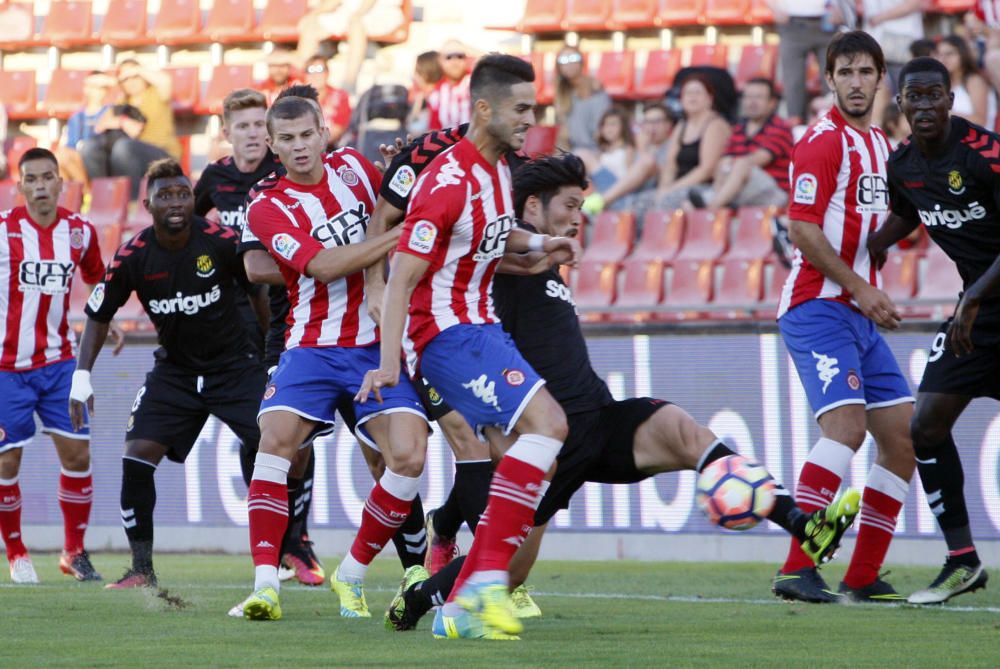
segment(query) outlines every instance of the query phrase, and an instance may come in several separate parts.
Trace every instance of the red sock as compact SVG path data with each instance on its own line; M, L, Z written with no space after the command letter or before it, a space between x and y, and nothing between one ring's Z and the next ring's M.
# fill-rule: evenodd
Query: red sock
M897 517L902 507L908 488L908 483L878 465L874 465L862 495L862 504L859 519L859 530L852 559L843 580L848 587L861 588L873 583L877 578L894 533Z
M361 524L350 551L351 555L361 564L368 565L391 539L410 513L413 500L404 500L394 496L385 490L380 483L376 483L366 501L363 511Z
M288 524L288 485L253 478L250 485L247 503L248 509L251 553L254 566L267 565L278 567L282 540Z
M64 547L67 553L72 555L84 550L84 535L88 525L92 505L93 495L92 475L89 471L84 476L70 475L64 470L60 477L58 496L60 506L64 519ZM70 474L78 474L76 471Z
M507 571L511 558L532 527L539 491L539 486L546 472L542 470L508 455L500 461L492 480L487 508L480 519L473 544L449 597L450 602L459 591L466 579L474 573L482 571Z
M5 544L8 561L12 562L28 553L21 536L21 516L22 498L18 482L15 480L12 484L6 485L0 484L0 533Z
M797 504L803 511L810 512L820 509L830 504L836 495L842 479L839 475L808 460L804 465L799 477L795 497ZM798 539L792 538L789 551L781 572L787 574L801 569L815 567L814 561L801 550Z

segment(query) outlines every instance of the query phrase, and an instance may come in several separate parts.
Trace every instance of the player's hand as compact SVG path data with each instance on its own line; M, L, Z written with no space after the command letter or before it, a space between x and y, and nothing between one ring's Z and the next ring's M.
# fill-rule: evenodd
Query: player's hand
M379 144L379 152L382 157L382 161L376 161L375 164L379 171L384 173L394 157L398 155L407 144L402 138L397 137L392 144ZM408 142L409 136L406 137Z
M887 250L879 244L873 242L873 238L869 237L867 248L872 263L877 269L881 270L886 262L887 260Z
M383 402L380 390L384 387L395 387L399 382L399 372L398 368L394 371L380 368L375 370L370 370L366 373L360 389L355 397L355 401L362 404L366 402L372 393L379 404Z
M972 353L974 346L971 337L971 331L979 310L980 304L979 298L967 291L966 291L959 303L946 335L947 345L957 357Z
M90 371L76 370L73 374L70 392L69 411L72 425L75 431L82 429L86 423L86 417L85 406L90 415L94 415L94 398L93 391L90 381Z
M125 344L125 333L116 323L112 322L109 327L108 335L108 339L113 345L112 354L115 356L119 355Z
M901 316L891 298L885 292L865 283L863 288L854 294L854 298L863 314L878 325L886 329L893 330L898 328L901 320Z
M543 250L552 257L555 256L562 258L559 262L561 264L575 266L582 250L579 243L576 239L569 237L548 237L543 244Z

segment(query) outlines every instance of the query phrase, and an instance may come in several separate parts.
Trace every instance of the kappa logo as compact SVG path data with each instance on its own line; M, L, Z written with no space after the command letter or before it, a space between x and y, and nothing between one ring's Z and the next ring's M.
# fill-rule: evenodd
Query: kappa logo
M460 179L464 177L465 173L460 166L452 153L448 153L446 157L446 161L441 167L435 175L436 185L430 190L431 195L440 188L451 185L458 185L461 183Z
M265 540L261 540L255 547L258 548L274 548L275 546L269 542Z
M829 116L825 116L813 126L812 132L808 140L809 143L824 133L830 131L836 130L836 125Z
M816 361L816 368L819 379L823 384L822 392L825 394L829 386L832 381L840 371L838 367L838 359L811 351L813 357Z
M197 257L196 262L196 275L202 278L208 278L214 274L215 270L213 262L210 256L204 254Z
M495 382L489 380L486 374L482 374L477 378L462 384L463 388L470 390L476 398L480 400L485 404L492 407L499 412L502 410L499 404L499 399L495 391Z

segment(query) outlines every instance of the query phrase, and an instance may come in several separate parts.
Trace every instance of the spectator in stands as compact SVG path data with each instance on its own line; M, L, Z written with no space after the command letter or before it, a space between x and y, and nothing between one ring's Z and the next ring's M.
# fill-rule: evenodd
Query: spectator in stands
M948 69L951 79L951 90L954 96L952 114L959 116L973 123L992 129L995 119L997 107L995 94L986 79L978 72L973 55L966 41L957 35L948 35L939 41L934 55Z
M295 75L294 68L294 53L285 48L276 48L267 56L268 76L257 88L266 96L268 106L272 105L274 101L281 92L291 86L301 83Z
M0 104L0 180L8 178L9 172L6 155L6 142L8 127L8 118L5 107L1 102Z
M440 61L440 55L438 51L427 51L418 55L416 60L413 78L413 99L410 113L407 119L407 128L409 132L415 135L426 132L429 124L429 111L427 107L427 98L436 85L444 77Z
M900 143L908 138L911 133L911 129L904 115L895 101L890 101L883 110L883 122L881 126L887 135L894 150Z
M429 113L428 131L438 130L457 126L469 122L471 115L471 104L469 88L470 76L467 57L468 51L466 46L455 40L450 40L443 45L439 55L440 67L443 75L427 96L427 106Z
M170 104L170 78L165 73L146 70L136 60L128 59L119 64L118 80L123 96L123 104L118 104L106 111L95 127L97 134L82 142L79 149L90 179L111 176L128 176L132 183L131 198L137 198L142 179L148 166L156 160L169 157L180 159L181 147L175 132L173 114Z
M861 0L860 4L864 15L863 28L876 39L882 48L887 66L887 75L882 86L877 90L873 113L873 123L880 126L883 122L882 113L887 103L891 101L896 92L896 83L899 72L904 64L910 60L910 47L915 38L922 38L924 34L922 12L926 0Z
M325 59L320 55L315 55L306 62L305 71L305 82L317 90L319 97L319 101L329 133L330 148L335 147L340 139L344 134L351 119L351 109L349 95L346 90L329 85L328 80L329 73Z
M909 46L910 58L924 57L932 57L936 48L936 42L932 39L922 37L912 42Z
M84 80L84 106L68 118L65 130L65 143L54 151L58 159L61 178L65 181L75 181L83 183L90 183L84 162L79 150L84 140L89 139L97 134L97 125L110 107L109 101L117 84L115 77L99 71L92 71Z
M342 87L352 94L356 92L357 80L366 53L369 37L387 35L397 30L407 19L403 12L401 0L320 0L308 3L312 6L299 22L298 62L303 63L320 50L321 42L327 39L346 40L347 59Z
M716 209L724 207L757 206L771 206L784 207L788 200L788 176L792 145L791 128L776 113L780 98L772 81L765 78L753 78L745 85L742 96L743 118L733 129L723 158L719 161L711 189L692 188L688 197L694 207Z
M635 143L629 114L621 107L613 106L604 113L600 119L596 139L599 153L595 156L584 159L588 173L595 188L600 191L607 190L625 176L635 157Z
M564 46L556 56L557 80L555 102L556 121L560 128L556 144L582 156L589 152L592 155L597 153L596 134L600 118L611 105L611 99L603 90L600 82L585 71L582 53L576 47Z

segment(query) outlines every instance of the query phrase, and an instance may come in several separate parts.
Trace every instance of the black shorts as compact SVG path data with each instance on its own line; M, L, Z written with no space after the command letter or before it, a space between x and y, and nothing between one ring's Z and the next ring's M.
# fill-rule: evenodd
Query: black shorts
M586 482L621 484L634 483L650 477L636 468L633 451L634 436L638 428L659 409L671 403L662 400L644 397L614 402L598 410L568 416L569 435L559 455L556 472L535 515L535 526L547 523L559 510L567 508L573 495Z
M919 393L936 393L974 397L988 397L1000 400L1000 323L995 316L987 315L986 320L978 317L970 335L974 346L973 352L958 358L946 343L946 333L951 319L942 324L931 343L928 360L919 388Z
M229 427L250 451L256 452L260 437L257 415L267 378L265 368L256 359L249 359L234 364L231 368L210 374L198 375L169 364L157 363L147 375L145 383L137 392L126 427L126 441L148 440L168 447L167 457L176 462L183 462L196 441L209 415L213 415Z
M447 404L442 397L426 380L421 377L413 382L413 386L417 393L428 417L428 421L436 421L454 410Z

